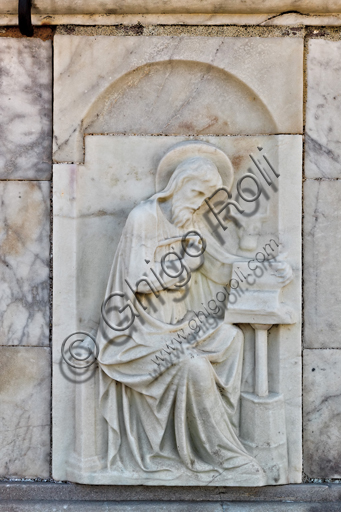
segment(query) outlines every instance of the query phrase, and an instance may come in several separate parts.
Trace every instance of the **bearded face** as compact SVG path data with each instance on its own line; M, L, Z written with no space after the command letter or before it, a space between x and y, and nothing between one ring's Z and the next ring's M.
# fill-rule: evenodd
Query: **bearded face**
M182 203L181 197L174 196L172 206L172 221L175 226L186 229L191 227L193 223L193 217L194 211L191 207L187 206Z
M193 178L185 181L179 189L174 193L172 201L172 221L177 227L184 228L192 227L193 222L193 216L196 210L198 210L206 198L215 192L215 190L221 186L221 180L217 180L207 179L207 172L204 176Z

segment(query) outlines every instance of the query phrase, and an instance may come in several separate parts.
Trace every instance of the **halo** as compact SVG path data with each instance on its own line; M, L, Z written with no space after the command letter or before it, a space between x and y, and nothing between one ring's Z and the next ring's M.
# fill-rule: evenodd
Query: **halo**
M222 178L223 184L225 186L230 190L234 177L233 167L231 161L223 151L210 143L195 140L193 141L189 141L181 142L172 147L162 158L158 166L156 174L156 192L162 191L167 185L172 174L179 164L187 158L196 157L204 157L210 159L216 166Z

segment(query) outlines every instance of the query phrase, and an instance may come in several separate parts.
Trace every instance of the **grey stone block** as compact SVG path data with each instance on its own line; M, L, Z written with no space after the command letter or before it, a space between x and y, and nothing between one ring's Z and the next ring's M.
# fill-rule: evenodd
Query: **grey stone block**
M0 181L0 254L0 345L21 345L40 346L49 344L49 287L50 243L49 239L50 227L50 182L42 182Z
M38 477L45 478L49 477L50 426L50 349L41 347L0 347L0 401L1 405L0 416L0 477L34 478Z
M304 471L310 478L341 478L340 416L341 412L341 350L304 350L304 356L303 390L304 420L303 436L304 440Z
M305 153L306 157L305 173L308 178L336 178L341 176L341 145L339 136L341 125L341 98L339 85L341 74L341 41L311 40L308 45L307 73L308 83L306 121Z
M13 38L7 38L1 37L0 42L0 135L1 142L0 153L0 179L12 179L45 180L51 178L52 115L52 52L51 41L43 41L39 39Z
M341 181L307 180L304 184L304 299L305 303L304 312L304 347L309 348L341 348L341 317L340 313L341 289L341 275L339 262L341 249L341 224L340 219Z
M231 502L252 502L256 503L263 502L290 503L297 502L325 503L329 502L341 503L341 484L308 484L269 486L257 488L247 487L215 487L205 486L197 487L153 486L132 486L126 485L118 486L86 485L56 482L0 481L0 501L23 500L69 501L96 502L101 501L124 502L130 501L153 502L172 501L199 502L214 502L218 501Z

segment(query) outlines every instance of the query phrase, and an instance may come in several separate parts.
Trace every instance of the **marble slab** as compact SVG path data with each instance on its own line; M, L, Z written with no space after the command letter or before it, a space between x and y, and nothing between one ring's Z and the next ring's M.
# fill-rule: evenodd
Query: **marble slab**
M307 93L305 150L305 175L309 178L341 178L341 144L340 140L341 120L341 97L339 87L339 83L341 76L341 42L311 39L308 44L307 77L308 88Z
M250 167L250 154L264 150L281 174L279 183L264 190L264 197L257 208L258 215L250 230L246 223L241 238L232 224L226 234L229 243L224 247L228 251L253 258L276 233L281 243L280 253L292 268L294 279L281 292L281 303L296 313L296 319L281 321L263 312L262 323L275 324L287 323L292 325L275 325L269 334L269 396L259 400L263 408L257 419L258 428L263 429L262 416L265 411L271 412L273 403L281 411L276 420L271 416L272 429L278 433L277 420L281 425L280 434L286 440L280 444L289 460L285 476L279 475L270 482L301 482L301 354L300 325L301 287L300 283L301 231L301 161L302 141L300 136L260 136L234 137L106 136L85 136L85 165L59 164L54 165L54 250L53 379L53 477L58 480L66 480L94 484L195 485L195 480L187 475L170 479L148 475L107 469L104 462L108 456L107 425L98 403L98 370L94 364L88 372L77 370L65 363L62 356L63 343L66 337L77 331L96 334L100 317L100 311L114 255L129 213L135 206L151 197L161 185L156 183L156 170L162 157L176 144L197 141L218 146L231 160L236 178L231 192L235 198L237 181ZM255 384L254 334L250 326L245 326L245 350L242 389L248 401ZM234 480L233 484L222 475L220 479L221 485L250 485L250 481ZM256 321L256 314L249 311L248 317L244 315L244 323ZM261 447L255 445L249 447L257 452L266 452L266 443ZM254 414L253 406L247 403L248 418ZM252 218L254 206L246 205ZM83 432L75 438L73 432ZM218 484L215 479L207 485ZM242 240L244 249L239 249Z
M0 179L47 180L51 178L52 115L52 50L51 41L43 41L39 39L29 39L0 37L0 136L1 140L0 155Z
M0 266L0 345L25 345L36 346L49 344L49 289L50 243L49 239L50 227L50 182L0 181L0 198L1 202L0 217L0 251L1 255Z
M304 313L305 317L304 326L304 347L309 348L341 348L341 340L340 336L341 320L339 306L341 298L340 292L341 288L341 277L338 264L341 247L341 231L340 216L341 184L340 180L306 180L304 184L304 298L305 304Z
M341 406L341 397L340 393L341 381L340 371L341 363L341 350L307 349L304 352L303 387L304 427L303 431L304 445L304 472L311 478L341 478L341 471L340 422Z
M39 347L0 347L0 401L1 405L0 420L0 477L31 478L49 478L50 440L50 380L51 376L50 363L50 349Z
M337 26L341 25L341 14L303 14L296 12L280 14L273 13L255 14L211 14L213 13L201 14L117 14L32 14L32 24L35 26L53 26L72 25L93 26L97 25L104 26L125 25L123 26L136 25L138 30L145 30L140 26L157 25L202 25L206 26L217 25L249 25L272 26ZM0 14L0 26L12 26L17 24L17 14ZM57 30L62 31L60 26Z
M111 133L115 134L216 135L302 133L303 69L303 40L299 38L227 38L205 37L137 37L77 36L57 35L54 40L54 162L83 162L84 134Z
M189 0L185 3L180 0L162 0L156 3L152 0L117 0L114 5L112 0L102 0L99 3L94 0L78 0L71 3L67 0L35 0L33 8L33 12L47 14L61 14L76 13L83 14L94 13L94 14L151 13L271 13L278 14L283 12L294 11L306 13L327 13L340 12L340 5L338 0L329 0L321 5L320 0L263 0L261 3L257 0L226 0L223 2L216 0L209 0L203 4L200 0ZM15 0L0 0L0 13L15 13L17 8Z

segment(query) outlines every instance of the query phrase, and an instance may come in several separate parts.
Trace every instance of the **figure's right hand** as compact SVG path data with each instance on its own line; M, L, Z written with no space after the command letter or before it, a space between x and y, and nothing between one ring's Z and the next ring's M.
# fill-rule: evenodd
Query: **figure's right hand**
M288 263L284 261L279 261L272 264L271 269L275 272L271 272L275 277L278 283L283 287L287 285L293 278L293 272L292 268L289 263Z

